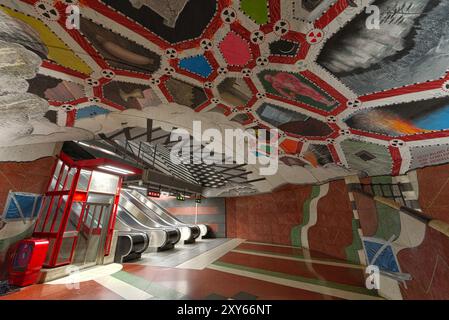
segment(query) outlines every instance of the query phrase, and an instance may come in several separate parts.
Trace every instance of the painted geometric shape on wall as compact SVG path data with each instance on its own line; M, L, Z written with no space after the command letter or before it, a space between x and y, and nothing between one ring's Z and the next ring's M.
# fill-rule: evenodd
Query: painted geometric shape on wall
M240 114L239 114L233 117L231 120L232 121L242 124L242 125L246 123L250 120L250 117L246 114L242 114L244 113Z
M176 43L200 37L217 12L217 0L209 0L205 1L201 0L169 0L159 1L125 0L121 1L113 0L101 0L115 10L123 14L170 43Z
M341 142L341 146L345 154L349 167L355 170L362 171L371 176L380 175L390 171L391 173L392 163L392 157L387 147L371 143L349 139Z
M252 55L250 47L248 41L243 38L237 34L233 32L229 32L222 41L219 46L221 52L223 57L228 65L237 66L245 66L252 59Z
M269 45L270 53L273 55L292 57L296 56L298 52L300 47L299 43L291 42L293 41L283 40L278 40L271 42Z
M412 147L410 151L411 155L411 159L410 170L420 168L442 164L449 162L449 144L441 144L430 146L422 146Z
M28 92L35 94L49 101L63 102L67 102L76 100L82 98L86 96L84 89L84 87L77 83L71 82L40 74L38 74L35 78L27 80L29 84Z
M205 55L196 55L198 56L194 56L186 58L180 60L179 65L180 68L186 70L190 72L198 75L204 78L207 78L213 71L213 70L209 62L204 56Z
M42 203L42 196L36 194L17 192L9 192L7 200L7 204L5 208L3 217L5 220L28 219L35 218L38 214L40 210Z
M13 35L14 41L30 49L42 58L49 60L76 71L86 74L90 74L94 71L64 43L57 35L52 32L50 28L41 21L36 18L30 16L8 8L0 6L0 20L4 20L2 16L11 16L16 22L24 24L25 28L19 26L21 25L16 26L14 30L17 33ZM23 35L18 33L21 28ZM9 30L4 30L7 36Z
M333 162L333 159L331 154L327 146L325 145L311 144L308 148L306 152L304 153L303 158L309 162L314 168L322 167Z
M288 133L300 136L315 136L320 137L327 136L333 132L333 131L326 123L302 114L298 112L271 104L265 102L256 112L262 120ZM300 107L296 109L300 112Z
M221 114L226 115L228 112L227 108L225 108L225 107L221 105L218 105L216 106L208 111L208 112L212 112Z
M259 24L266 24L268 21L269 16L268 15L268 5L267 0L241 0L240 3L240 7L242 11L246 15L254 21Z
M368 132L373 132L393 136L402 136L428 132L432 131L449 129L449 97L444 97L435 99L422 101L418 101L371 109L364 110L356 113L348 119L344 121L352 128Z
M243 106L247 104L251 100L252 96L251 90L247 84L244 79L240 78L229 77L222 81L217 87L221 100L227 105L236 107L239 106Z
M111 111L101 107L97 106L91 106L83 108L77 110L76 113L76 118L77 120L85 118L92 118L99 115L106 114L110 113Z
M150 87L145 85L119 81L111 81L103 87L104 95L105 98L115 103L128 109L140 109L151 106L159 105L161 101Z
M337 107L338 103L323 90L300 74L282 71L270 70L264 70L257 75L259 79L267 92L280 97L297 102L304 103L321 110L330 111Z
M189 106L190 108L195 109L208 100L207 96L203 89L199 87L195 86L183 81L178 80L174 78L170 78L165 84L170 94L175 102L181 105Z
M289 139L288 138L281 142L279 146L287 153L290 154L296 154L300 152L302 147L302 143L298 141Z
M161 57L152 51L118 34L111 31L96 23L95 23L88 19L82 18L80 23L81 31L91 44L111 67L143 73L152 73L158 70L161 64Z
M372 29L366 28L366 23L370 13L362 13L343 28L326 43L318 59L318 63L322 65L359 95L420 83L441 78L446 74L449 63L449 48L447 41L449 34L446 26L449 13L449 3L445 1L432 0L422 1L414 1L407 5L405 1L389 0L379 0L372 3L380 9L380 29Z
M396 258L391 245L385 244L385 241L381 240L373 241L376 239L368 238L364 238L364 244L365 250L368 260L370 264L378 266L380 270L395 273L399 273L400 269Z

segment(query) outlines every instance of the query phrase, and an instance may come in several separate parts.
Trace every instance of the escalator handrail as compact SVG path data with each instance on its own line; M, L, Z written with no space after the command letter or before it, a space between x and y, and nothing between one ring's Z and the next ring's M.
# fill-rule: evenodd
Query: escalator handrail
M165 219L155 212L145 204L140 201L135 195L127 191L122 189L121 196L125 199L129 201L135 206L147 217L151 220L156 222L157 223L155 220L156 219L162 222L162 224L160 223L158 224L165 225L170 227L177 226L165 220ZM149 213L148 211L150 211L154 213L154 214Z
M137 191L133 190L132 191L124 190L131 194L141 202L148 208L154 212L159 216L165 216L165 217L174 221L175 225L182 226L192 226L190 225L185 223L176 218L170 214L167 210L163 208L153 201L147 198Z
M161 229L169 227L173 227L170 225L166 225L159 223L150 217L139 206L140 205L136 204L136 200L131 198L131 199L122 193L120 197L119 204L119 206L123 208L128 212L141 224L147 227ZM145 222L141 222L139 218L135 216L135 214L130 211L126 206L131 206L136 210L148 220L148 222L151 222L151 225Z
M132 229L141 231L146 230L155 229L157 228L152 228L143 224L131 214L124 208L120 206L119 205L117 212L117 218L119 218L121 222L125 224L127 226ZM134 223L140 227L133 226L129 224L126 220L121 217L122 212L125 216L126 214L133 222Z

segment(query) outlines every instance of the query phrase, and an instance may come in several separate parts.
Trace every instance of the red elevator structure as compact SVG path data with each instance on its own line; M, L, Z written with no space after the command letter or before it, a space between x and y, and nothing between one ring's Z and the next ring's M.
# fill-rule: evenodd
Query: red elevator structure
M59 159L55 164L52 177L47 188L40 213L34 229L33 237L49 240L49 246L43 267L51 268L71 264L83 266L102 264L104 257L110 254L113 234L117 210L123 176L141 174L141 170L109 159L96 159L75 161L62 152Z

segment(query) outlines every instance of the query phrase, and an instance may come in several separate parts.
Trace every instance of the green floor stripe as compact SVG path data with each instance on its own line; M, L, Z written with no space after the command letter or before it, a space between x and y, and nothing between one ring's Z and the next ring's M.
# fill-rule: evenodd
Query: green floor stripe
M357 219L353 219L352 222L352 231L353 241L351 245L345 248L345 250L347 261L356 264L360 264L359 250L363 250L363 245L358 231L360 226L359 224L359 220Z
M148 293L153 296L157 299L168 300L184 300L189 298L183 294L177 291L157 284L149 281L144 278L134 275L128 272L120 271L112 275L113 277L127 283L132 286Z
M308 224L310 216L310 207L311 201L315 198L319 196L320 192L320 186L313 186L311 194L308 200L306 200L303 206L303 220L301 224L292 228L291 233L291 237L290 235L292 245L297 247L301 247L302 246L301 241L301 231L304 226Z
M270 276L299 282L306 283L342 290L344 291L357 293L376 297L378 295L376 290L372 291L367 289L363 287L358 287L336 283L318 279L314 279L277 272L254 268L245 266L222 262L221 261L217 261L211 264L213 265L220 266L242 271L246 271Z
M309 259L309 257L305 257L304 255L300 254L288 254L269 251L264 250L244 249L238 249L237 247L237 250L244 252L252 253L256 253L269 254L274 256L285 257L297 258L304 259ZM345 260L341 260L329 258L318 258L310 257L310 259L323 262L339 263L357 266L361 265L360 264L356 262L347 261Z
M392 235L399 236L401 232L401 227L400 216L397 210L391 208L383 204L376 202L377 216L378 225L375 236L373 237L383 239L387 241L391 238ZM383 184L392 183L392 177L372 177L372 183L381 183ZM379 190L373 189L375 195L382 196L382 194Z
M264 24L268 23L268 11L267 0L241 0L241 9L243 12L257 23L260 24Z

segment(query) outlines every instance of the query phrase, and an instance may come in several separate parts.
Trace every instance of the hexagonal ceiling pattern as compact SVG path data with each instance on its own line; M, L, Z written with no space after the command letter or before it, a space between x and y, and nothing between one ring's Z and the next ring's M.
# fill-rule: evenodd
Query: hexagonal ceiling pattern
M24 144L58 140L58 132L64 133L59 140L84 138L125 125L131 117L152 118L182 128L182 121L174 122L174 115L182 115L183 120L206 119L213 123L250 128L278 128L281 153L280 170L276 176L254 184L256 191L267 191L281 184L320 182L356 173L369 175L406 173L410 169L449 162L449 29L445 28L449 10L449 2L436 0L302 0L294 1L272 0L88 0L0 0L0 44L17 43L41 58L36 75L25 77L30 87L17 86L17 93L0 88L1 130L14 130L8 115L18 116L22 127L2 140L0 146ZM8 95L25 92L44 98L48 103L48 110L31 120L8 106ZM65 26L72 5L80 6L80 29ZM373 5L380 9L379 26L371 10L366 9ZM43 134L39 130L43 122L50 122ZM5 79L9 84L24 80Z

